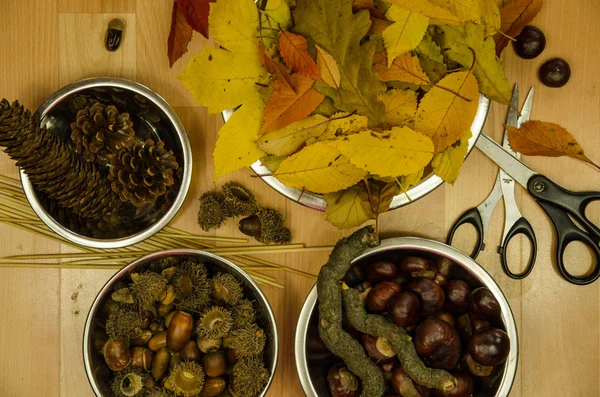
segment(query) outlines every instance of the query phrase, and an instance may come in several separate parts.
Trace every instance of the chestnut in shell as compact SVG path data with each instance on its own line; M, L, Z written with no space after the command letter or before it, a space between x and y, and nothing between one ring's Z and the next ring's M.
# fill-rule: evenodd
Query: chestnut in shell
M366 272L367 280L373 283L377 283L382 281L386 281L395 279L398 275L398 269L395 263L391 261L387 260L383 260L377 262L371 263L367 268Z
M395 361L395 353L392 349L389 343L385 338L377 337L372 336L368 334L363 334L362 339L362 344L365 350L370 357L373 362L381 364L393 362Z
M427 270L435 270L435 264L430 260L425 258L413 256L404 257L399 266L399 271L407 275L411 275L414 273L420 273Z
M362 391L361 386L357 378L353 373L349 371L347 367L340 363L332 367L328 373L327 378L328 384L332 397L359 397Z
M420 397L429 397L431 394L431 390L428 388L421 385L415 383L404 370L403 368L396 368L393 372L391 381L394 392L400 395L405 395L407 389L412 388L410 384L416 389Z
M467 348L471 356L477 363L488 366L496 366L505 362L510 351L510 340L507 334L498 328L489 328L485 328L476 332L468 343Z
M399 284L391 281L384 281L374 286L369 293L367 297L366 303L368 308L371 313L382 313L387 310L388 304L391 299L396 293L400 292L401 288Z
M388 315L391 321L398 325L404 327L416 325L420 316L421 308L420 302L417 296L410 292L402 291L395 294L390 300L388 306Z
M415 279L406 284L405 289L417 295L421 303L422 315L426 316L430 316L443 309L445 302L445 294L443 289L438 284L431 280L422 278L420 279Z
M501 309L499 303L493 294L488 288L482 287L474 290L471 294L468 301L469 310L475 315L492 322L496 322L500 320L501 314Z
M471 293L471 288L465 281L458 279L454 279L449 281L448 281L444 287L446 295L446 302L445 306L448 311L455 313L465 313L468 309L468 300Z
M455 367L461 355L461 341L457 331L448 322L435 318L429 318L422 322L417 328L414 340L415 347L418 354L429 367L440 369L449 370Z
M471 397L473 393L474 389L474 385L472 377L467 374L461 372L455 373L451 373L456 379L457 383L455 387L450 391L444 391L436 389L432 389L432 393L433 397Z

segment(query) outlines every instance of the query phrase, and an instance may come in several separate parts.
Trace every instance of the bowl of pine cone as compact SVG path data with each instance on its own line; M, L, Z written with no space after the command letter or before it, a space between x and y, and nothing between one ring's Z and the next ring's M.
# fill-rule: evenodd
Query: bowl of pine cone
M166 101L147 87L128 80L113 78L94 78L80 81L67 86L52 95L32 114L16 101L11 103L6 100L0 101L0 144L20 168L20 174L25 194L34 211L49 228L66 239L80 245L97 248L116 248L134 244L147 238L162 229L175 215L185 199L191 179L191 149L185 128L178 117Z

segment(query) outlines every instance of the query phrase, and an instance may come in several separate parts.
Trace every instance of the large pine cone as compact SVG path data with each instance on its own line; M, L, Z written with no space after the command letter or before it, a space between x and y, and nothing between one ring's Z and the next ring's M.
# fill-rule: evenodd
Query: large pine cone
M173 152L165 150L163 140L156 143L151 139L143 143L137 143L132 147L121 150L111 162L109 177L113 191L119 195L122 202L131 201L137 208L155 202L157 198L165 194L168 188L175 184L174 173L179 167Z
M15 102L11 105L5 99L0 102L0 145L6 147L5 151L27 174L33 185L58 203L62 207L70 209L77 215L92 219L101 219L118 212L120 205L119 196L113 192L105 171L96 164L84 162L71 145L63 141L55 134L45 128L40 128L40 120Z
M130 119L128 113L119 113L116 107L112 105L107 106L101 103L97 102L92 105L85 108L77 112L77 120L71 124L71 139L75 143L76 151L82 154L87 162L95 162L104 165L112 158L123 148L132 146L135 138L135 132L133 129L133 123Z

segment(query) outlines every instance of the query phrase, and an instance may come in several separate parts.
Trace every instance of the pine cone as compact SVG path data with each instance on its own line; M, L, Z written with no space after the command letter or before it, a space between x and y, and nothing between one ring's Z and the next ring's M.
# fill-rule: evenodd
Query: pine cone
M132 127L133 123L130 119L128 113L119 113L116 107L112 105L108 106L98 102L82 110L78 111L76 121L71 124L71 138L75 145L77 153L81 153L87 162L96 162L103 165L107 164L109 159L113 158L122 148L129 147L133 145L135 138L135 132Z
M111 163L109 177L113 191L119 195L121 201L125 202L129 201L137 207L141 207L155 202L157 198L165 194L168 188L175 183L174 173L179 167L173 152L165 150L163 140L156 143L151 139L143 143L137 143L132 147L121 150Z

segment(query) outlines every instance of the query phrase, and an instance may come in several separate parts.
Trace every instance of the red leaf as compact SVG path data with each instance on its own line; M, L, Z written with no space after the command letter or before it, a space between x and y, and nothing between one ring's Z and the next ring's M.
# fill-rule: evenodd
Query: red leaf
M182 10L188 22L194 30L198 31L208 39L208 19L210 8L210 3L217 1L215 0L174 0Z
M173 3L172 19L170 32L168 40L168 53L170 68L187 50L187 46L192 37L193 30L187 21L180 7L177 6L177 3Z
M289 69L301 75L315 79L320 79L320 71L315 61L310 55L307 50L308 46L306 39L303 36L294 34L286 31L282 31L279 40L279 50L282 57Z

